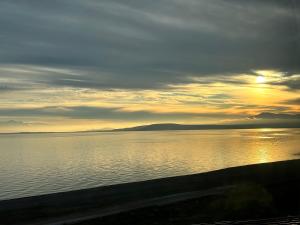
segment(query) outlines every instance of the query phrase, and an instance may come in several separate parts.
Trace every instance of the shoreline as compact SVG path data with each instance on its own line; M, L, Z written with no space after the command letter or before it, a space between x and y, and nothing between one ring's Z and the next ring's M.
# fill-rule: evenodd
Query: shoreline
M153 199L159 199L167 196L211 190L215 188L227 186L246 181L268 186L275 186L297 182L300 182L300 159L284 161L270 163L258 164L223 169L204 173L151 180L145 181L121 184L100 187L73 191L50 194L14 199L0 201L0 221L9 221L9 224L24 224L18 221L26 221L31 224L35 221L44 220L46 221L80 214L82 216L89 213L94 210L104 210L113 207L120 207L123 205L133 204L137 202L150 201Z
M243 125L245 124L229 125L188 125L174 124L175 126L179 125L179 127L175 128L153 129L150 127L154 125L140 126L144 129L135 129L140 127L124 128L120 128L109 130L93 130L73 131L52 131L46 132L48 131L42 132L8 132L0 133L0 135L19 135L42 134L67 134L90 133L108 133L131 132L139 132L172 131L192 131L215 130L238 130L269 129L300 129L300 123L296 123L288 126L285 124L249 124ZM143 128L146 127L146 129Z

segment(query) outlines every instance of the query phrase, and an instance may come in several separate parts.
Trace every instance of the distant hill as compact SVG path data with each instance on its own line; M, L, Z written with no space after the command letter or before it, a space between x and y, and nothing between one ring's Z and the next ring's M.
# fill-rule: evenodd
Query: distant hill
M265 128L300 128L300 123L284 123L262 124L232 124L216 125L212 124L206 125L185 125L169 123L165 124L155 124L139 126L127 128L117 129L111 130L114 131L153 131L174 130L199 130L220 129L246 129Z
M282 123L260 124L227 124L219 125L215 124L189 125L170 123L152 124L126 128L116 129L111 129L89 130L84 131L64 132L28 132L6 133L0 133L0 135L15 134L44 134L67 133L78 133L101 132L111 132L134 131L159 131L182 130L211 130L216 129L214 130L221 129L245 129L268 128L300 128L300 122L293 123Z

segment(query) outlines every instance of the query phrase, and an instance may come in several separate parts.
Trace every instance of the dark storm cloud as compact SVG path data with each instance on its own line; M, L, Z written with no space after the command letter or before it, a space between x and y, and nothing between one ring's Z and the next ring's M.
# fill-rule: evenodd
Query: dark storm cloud
M244 118L244 115L233 115L221 113L179 113L173 112L167 113L163 113L144 111L137 111L131 112L125 111L120 108L113 108L93 107L80 106L76 107L53 107L31 108L18 108L14 109L8 108L4 108L0 109L0 116L8 117L60 117L74 119L84 119L107 120L128 120L132 121L139 120L137 121L148 120L175 119L198 118L238 118L236 117Z
M273 69L293 73L299 72L299 23L297 19L299 8L297 1L289 0L250 0L187 0L183 1L175 0L150 1L146 0L55 0L51 1L39 0L1 0L0 5L0 66L16 66L25 65L58 69L71 69L74 73L57 72L54 74L50 71L33 76L29 73L22 73L22 78L31 79L33 83L43 83L54 86L65 86L91 88L159 88L169 84L191 82L190 77L216 76L222 74L228 75L260 69ZM0 78L8 75L0 71ZM16 77L20 71L15 71Z

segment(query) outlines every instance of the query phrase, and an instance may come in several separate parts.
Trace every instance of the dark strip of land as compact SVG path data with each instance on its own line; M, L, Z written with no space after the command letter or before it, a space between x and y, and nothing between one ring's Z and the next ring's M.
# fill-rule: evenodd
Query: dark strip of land
M132 213L138 218L141 217L145 219L149 216L149 220L147 224L159 219L154 212L159 214L161 219L165 216L169 215L175 209L182 213L181 218L192 218L190 214L193 208L198 210L194 216L201 214L202 220L211 220L211 217L203 218L203 215L209 215L209 212L199 212L204 208L208 208L208 205L223 206L222 200L227 204L235 204L235 199L233 203L223 196L232 196L231 188L235 190L241 183L256 184L255 188L250 187L250 193L259 194L258 199L266 198L266 203L270 204L268 191L276 201L276 207L279 209L282 204L287 210L283 213L295 213L299 212L300 192L300 160L290 160L292 161L279 162L238 167L226 169L199 174L175 177L95 188L76 191L0 201L0 224L66 224L71 224L80 223L85 224L85 220L90 220L86 224L123 224L119 222L123 221L129 224L135 224L139 220L132 221L128 221L129 218L135 218ZM241 190L246 190L246 196L249 190L242 185ZM276 215L284 212L281 209ZM192 207L186 212L187 206ZM237 193L242 192L238 188ZM257 185L263 188L256 188ZM212 200L217 202L212 204ZM165 219L169 220L171 218L167 217ZM168 224L165 220L164 224ZM173 220L172 224L176 224ZM112 221L119 221L115 223Z
M176 124L172 123L168 124L155 124L139 126L127 128L117 129L111 131L151 131L182 130L214 130L221 129L219 130L234 129L249 129L270 128L300 128L300 123L296 121L297 122L291 123L268 123L270 124L265 123L259 124L260 123L252 124L208 124L192 125Z
M163 124L154 124L131 127L118 129L102 130L88 130L84 131L64 132L28 132L6 133L0 133L0 135L24 134L53 134L76 133L81 133L104 132L111 132L134 131L167 131L178 130L176 131L185 130L219 130L242 129L266 129L270 128L274 129L289 128L300 128L300 123L297 121L292 123L264 123L258 124L260 123L252 124L199 124L201 125L193 124L186 125L184 124L177 124L173 123Z

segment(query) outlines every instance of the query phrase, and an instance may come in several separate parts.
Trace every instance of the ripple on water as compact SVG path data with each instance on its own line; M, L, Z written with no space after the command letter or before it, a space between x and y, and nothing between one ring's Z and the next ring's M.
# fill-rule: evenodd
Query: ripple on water
M299 158L300 154L300 129L270 129L266 130L254 129L252 130L231 130L152 132L123 132L117 133L66 134L52 135L54 134L1 136L0 141L0 199L6 199L79 189L165 177L204 172L223 168L263 162L268 162Z

